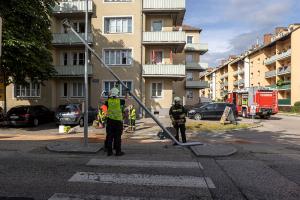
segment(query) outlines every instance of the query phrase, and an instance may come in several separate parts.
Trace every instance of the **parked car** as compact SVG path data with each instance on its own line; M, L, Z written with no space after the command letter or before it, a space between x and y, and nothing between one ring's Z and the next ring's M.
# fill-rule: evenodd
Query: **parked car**
M82 111L81 106L82 108L81 104L67 104L65 105L60 105L57 110L55 114L55 120L57 125L61 125L59 124L66 125L80 125L81 127L84 126L84 114ZM89 107L88 112L88 123L89 123L93 122L96 118L98 110L91 107Z
M231 108L233 111L235 118L237 117L237 112L236 108L234 104L226 103L220 102L222 103L211 103L203 106L199 108L193 109L188 112L188 117L193 119L200 120L205 118L208 119L219 119L221 118L226 107L227 106L231 107Z
M199 108L210 103L211 102L199 102L199 103L192 105L186 105L184 106L188 113L190 110L191 110Z
M44 106L40 105L36 105L32 106L17 106L10 109L7 113L7 117L8 125L16 126L21 125L32 125L36 127L40 124L50 122L54 120L54 113Z

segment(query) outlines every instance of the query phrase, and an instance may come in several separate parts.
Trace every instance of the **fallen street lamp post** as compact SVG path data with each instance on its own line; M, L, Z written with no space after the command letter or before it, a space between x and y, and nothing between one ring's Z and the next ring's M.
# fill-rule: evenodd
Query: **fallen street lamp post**
M199 142L194 142L182 143L176 140L176 139L169 130L165 128L162 124L146 106L142 103L140 99L136 97L133 93L119 77L114 73L112 69L107 66L100 56L96 53L94 49L92 49L89 45L73 28L70 23L68 19L64 19L66 20L63 20L63 25L74 33L81 41L85 46L87 48L91 51L91 53L95 55L95 56L102 64L113 76L114 78L120 82L120 83L128 92L139 105L145 110L147 114L149 114L152 119L157 123L163 131L169 135L169 136L177 145L182 146L188 147L190 146L203 145L203 143Z

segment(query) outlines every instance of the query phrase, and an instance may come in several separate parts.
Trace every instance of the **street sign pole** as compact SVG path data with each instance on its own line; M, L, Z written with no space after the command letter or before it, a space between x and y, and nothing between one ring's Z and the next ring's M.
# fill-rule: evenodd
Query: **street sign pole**
M88 89L88 49L89 48L85 47L85 65L84 72L85 94L84 112L84 146L87 147L88 145L88 98L89 94ZM90 0L86 0L86 5L85 22L85 41L88 42L88 1Z

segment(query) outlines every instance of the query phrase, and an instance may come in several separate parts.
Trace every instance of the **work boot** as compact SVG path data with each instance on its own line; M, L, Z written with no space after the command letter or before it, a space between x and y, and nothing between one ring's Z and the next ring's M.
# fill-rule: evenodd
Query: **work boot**
M107 151L107 156L112 156L113 154L113 152L109 151L108 153Z
M118 152L114 155L117 156L122 156L126 154L123 152Z

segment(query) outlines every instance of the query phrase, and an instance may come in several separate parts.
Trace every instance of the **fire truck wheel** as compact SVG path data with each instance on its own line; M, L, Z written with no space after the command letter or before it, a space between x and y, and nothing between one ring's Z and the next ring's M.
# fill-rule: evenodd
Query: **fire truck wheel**
M245 118L247 118L248 117L247 112L244 108L242 112L242 117Z
M201 120L203 118L201 114L197 113L196 113L194 117L195 120Z

